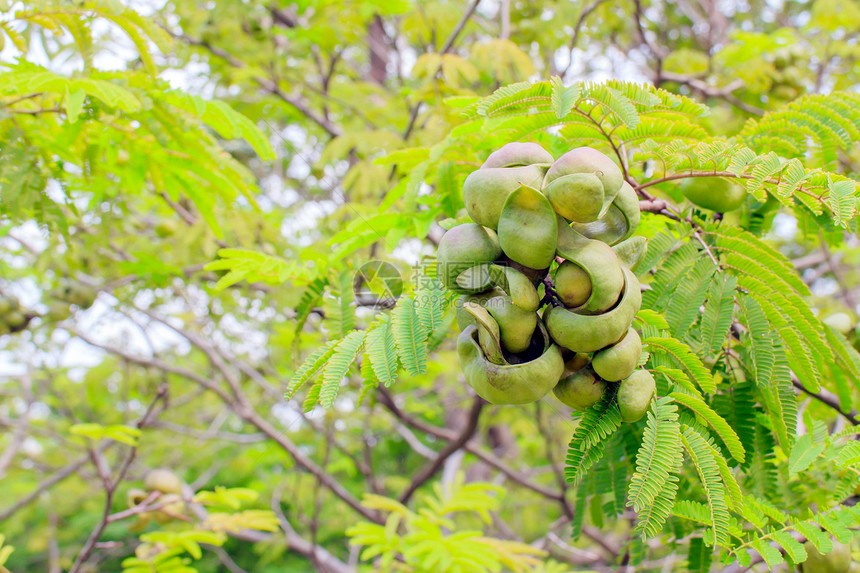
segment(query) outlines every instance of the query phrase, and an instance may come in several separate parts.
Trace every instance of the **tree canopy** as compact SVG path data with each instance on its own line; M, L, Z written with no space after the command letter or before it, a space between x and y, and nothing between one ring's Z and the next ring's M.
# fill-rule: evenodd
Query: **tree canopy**
M175 573L299 571L350 572L781 571L848 551L860 518L857 402L860 397L858 186L860 179L860 8L855 0L719 3L712 0L468 0L121 2L110 0L0 2L0 571ZM494 152L513 142L537 143L556 160L577 147L595 147L619 169L648 246L620 254L642 285L640 309L630 324L643 344L636 363L657 381L642 420L623 424L613 380L601 400L579 412L552 395L517 406L492 405L474 391L457 351L462 293L437 274L436 251L447 231L472 222L463 184ZM486 284L512 293L514 277L490 265ZM560 307L551 280L536 281L541 303Z

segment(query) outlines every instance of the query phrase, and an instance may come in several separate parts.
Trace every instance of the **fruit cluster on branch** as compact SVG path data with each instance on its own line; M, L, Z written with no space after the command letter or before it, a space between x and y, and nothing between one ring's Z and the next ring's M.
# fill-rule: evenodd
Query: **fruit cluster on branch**
M636 194L612 159L591 148L581 146L556 159L535 143L511 143L492 153L480 168L468 176L463 187L464 204L473 222L453 227L441 238L437 255L437 275L446 288L462 295L457 304L458 351L465 378L480 396L494 404L522 404L539 400L551 390L564 403L581 411L594 405L608 390L616 394L623 420L633 423L644 415L655 389L654 379L646 370L637 370L642 348L638 333L630 327L641 304L640 285L632 269L644 252L645 239L632 236L639 222L639 203Z

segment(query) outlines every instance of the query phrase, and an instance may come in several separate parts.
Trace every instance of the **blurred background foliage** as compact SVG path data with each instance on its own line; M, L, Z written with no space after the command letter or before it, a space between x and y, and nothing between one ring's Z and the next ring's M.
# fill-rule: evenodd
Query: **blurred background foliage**
M0 342L0 530L13 553L0 553L0 571L69 571L105 511L104 463L119 477L109 513L127 510L126 496L153 468L170 468L192 492L245 487L259 494L221 509L237 526L220 530L197 511L136 532L134 518L109 523L80 571L121 571L135 551L148 568L152 545L180 559L157 567L193 567L199 571L348 571L358 563L359 549L348 544L348 531L391 506L358 503L364 493L395 499L418 478L420 503L486 481L487 506L463 506L456 524L510 559L499 567L536 571L599 570L616 559L625 530L598 532L603 523L589 522L577 547L569 543L570 516L560 465L574 425L566 408L552 398L526 409L486 408L470 446L424 477L435 452L460 431L473 399L461 378L451 339L435 353L425 374L402 378L356 405L352 397L309 412L282 398L285 385L307 354L333 337L370 322L380 311L351 296L353 273L367 259L388 260L408 279L441 234L440 219L458 214L462 181L501 140L492 136L451 144L450 131L464 122L457 98L488 95L507 83L558 75L566 83L614 78L647 83L707 103L712 113L699 123L711 135L736 134L746 122L806 94L856 89L860 72L860 5L854 0L781 1L649 0L308 1L232 0L141 2L0 1L0 294L22 305ZM812 291L816 311L851 334L857 319L860 252L856 236L809 224L789 211L770 213L768 238L792 259ZM141 427L132 450L103 432L92 438L72 431L81 425ZM860 152L855 144L839 154L837 171L857 177ZM643 213L643 234L654 235L665 222ZM650 190L681 203L678 188L669 184ZM357 397L362 378L355 372L343 394ZM809 402L818 419L834 418L825 405ZM675 559L656 547L655 559Z

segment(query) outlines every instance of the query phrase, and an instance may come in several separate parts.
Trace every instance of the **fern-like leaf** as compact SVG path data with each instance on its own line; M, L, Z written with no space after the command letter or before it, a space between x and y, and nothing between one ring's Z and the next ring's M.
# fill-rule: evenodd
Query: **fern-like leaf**
M682 342L672 337L649 337L644 339L643 343L652 354L661 353L671 358L691 379L695 381L703 391L711 393L716 392L716 385L710 372L688 346Z
M700 479L708 500L709 517L708 524L712 528L715 545L728 545L730 517L725 499L725 491L717 464L714 459L714 452L704 438L691 427L684 427L681 436L682 443L699 475Z
M398 363L395 342L389 318L385 316L369 329L366 336L365 347L369 363L376 379L388 388L396 379Z
M688 395L680 393L673 393L670 395L676 402L685 406L690 409L703 419L713 428L723 441L734 459L741 463L745 462L745 454L744 449L736 433L726 421L706 403L698 397Z
M333 348L333 352L326 363L322 376L322 383L319 394L319 404L324 407L330 407L337 395L340 386L349 368L357 357L364 343L365 331L354 330L336 344Z
M418 317L413 300L407 297L400 298L391 315L392 330L398 355L405 370L412 375L417 375L422 373L426 370L427 354L426 342L428 333Z
M628 500L635 510L640 513L653 505L664 489L668 480L675 472L681 455L680 444L680 427L678 423L677 408L669 398L661 398L652 403L652 408L648 413L642 443L636 458L636 469L630 481L628 489Z
M583 414L569 444L564 472L565 480L575 485L579 483L597 461L602 457L605 447L605 443L620 426L622 422L619 408L613 396L605 396L602 400L593 406Z

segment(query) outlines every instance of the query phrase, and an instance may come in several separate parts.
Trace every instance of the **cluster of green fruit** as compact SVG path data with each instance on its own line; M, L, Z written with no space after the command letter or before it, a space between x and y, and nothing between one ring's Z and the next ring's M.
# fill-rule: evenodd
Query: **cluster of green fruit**
M125 498L130 509L139 505L149 499L153 500L151 505L159 507L151 511L142 512L137 515L137 522L131 527L136 531L142 531L152 520L159 524L164 524L174 520L184 512L185 505L182 499L182 481L173 471L166 469L155 469L148 472L144 480L143 489L137 488L130 489ZM157 496L152 495L157 492Z
M639 200L616 164L601 152L585 147L575 149L556 159L535 143L510 143L490 155L482 166L466 178L463 190L465 207L473 222L455 226L442 237L437 251L437 275L446 288L462 295L457 304L458 351L465 378L480 396L494 404L521 404L539 400L551 390L564 403L581 411L592 406L608 391L616 394L623 420L633 422L644 416L656 387L653 378L646 370L636 370L641 356L641 340L631 324L642 303L640 285L632 269L644 251L645 239L632 236L639 221Z
M0 335L18 332L24 329L27 325L32 317L20 304L19 300L14 296L11 295L7 296L0 296Z

